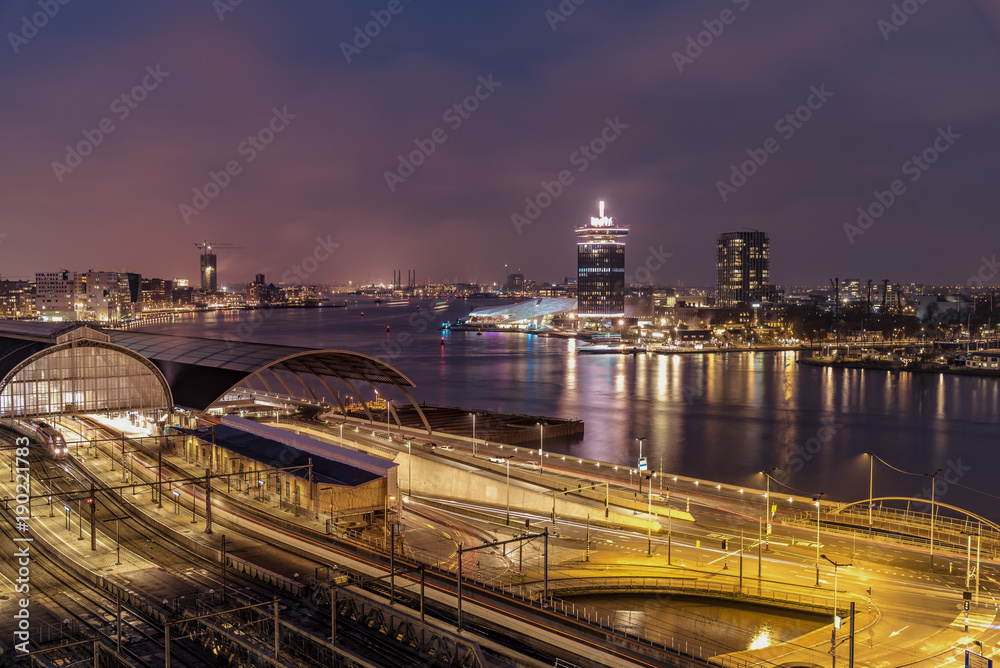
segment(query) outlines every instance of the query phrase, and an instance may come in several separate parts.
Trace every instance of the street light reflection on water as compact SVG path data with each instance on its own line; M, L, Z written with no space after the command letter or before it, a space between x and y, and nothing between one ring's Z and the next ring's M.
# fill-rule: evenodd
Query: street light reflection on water
M773 632L769 622L764 621L758 628L755 634L747 647L748 650L753 650L762 649L770 646L773 641Z
M648 634L669 639L667 643L680 648L687 642L717 654L747 650L762 649L786 642L822 627L826 622L825 616L791 610L763 609L748 604L711 599L703 599L664 593L659 595L626 595L622 594L588 595L568 598L567 603L573 610L572 615L579 609L582 620L587 614L614 619L615 628L631 634Z

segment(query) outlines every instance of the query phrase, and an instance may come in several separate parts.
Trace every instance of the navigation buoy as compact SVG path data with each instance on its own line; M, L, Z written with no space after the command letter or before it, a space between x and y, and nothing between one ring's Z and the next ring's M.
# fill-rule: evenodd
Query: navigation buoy
M386 329L387 335L390 331L390 327L391 326L387 325Z
M441 346L443 347L445 344L445 339L443 335L442 334L441 341Z
M364 317L364 313L362 310L361 315L362 320Z

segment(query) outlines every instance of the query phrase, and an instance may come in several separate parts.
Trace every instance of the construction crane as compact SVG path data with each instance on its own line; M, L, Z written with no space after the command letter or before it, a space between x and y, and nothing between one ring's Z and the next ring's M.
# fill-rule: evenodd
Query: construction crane
M211 292L216 292L218 284L218 271L214 249L238 249L244 247L225 243L217 244L204 241L201 243L194 243L195 247L202 250L200 274L201 276L201 289Z

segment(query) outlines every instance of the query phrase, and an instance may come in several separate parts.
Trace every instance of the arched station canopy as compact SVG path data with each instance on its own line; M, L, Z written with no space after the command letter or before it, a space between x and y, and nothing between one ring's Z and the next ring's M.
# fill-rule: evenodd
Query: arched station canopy
M169 384L154 364L132 350L110 342L108 335L80 323L53 323L0 321L0 417L42 416L56 414L118 410L171 410L173 401Z
M344 396L353 397L372 419L367 403L359 392L358 383L367 384L377 391L379 386L396 388L416 409L428 433L432 430L421 409L408 390L415 384L397 369L373 357L354 352L339 350L315 350L297 347L146 333L111 331L114 342L146 357L160 369L172 388L177 405L198 410L206 410L219 404L226 395L241 390L258 390L278 395L283 393L290 398L308 397L315 401L327 398L345 410ZM336 391L330 382L345 386L346 392Z
M0 411L4 416L133 409L172 409L173 405L201 411L225 404L225 396L242 393L261 393L335 403L346 412L345 399L362 405L370 420L373 416L359 390L363 383L384 394L387 388L396 388L416 409L428 433L431 426L408 390L416 385L397 369L375 358L350 351L326 350L128 331L101 331L84 323L34 322L0 320Z

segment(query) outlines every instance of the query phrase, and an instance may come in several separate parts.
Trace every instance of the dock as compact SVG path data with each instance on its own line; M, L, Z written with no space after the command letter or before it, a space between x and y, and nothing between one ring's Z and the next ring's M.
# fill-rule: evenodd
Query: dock
M473 426L475 426L475 438L485 441L507 444L538 443L541 436L540 424L544 429L544 439L582 438L584 431L584 422L580 419L567 419L487 411L474 411L464 408L439 406L432 404L421 404L421 408L434 431L464 437L473 438ZM422 429L423 424L415 408L407 405L393 405L393 413L404 427ZM366 417L363 409L348 410L348 416L361 419ZM373 408L372 415L379 421L379 415ZM381 412L381 420L385 420L385 408ZM475 425L473 423L473 411L475 415Z

